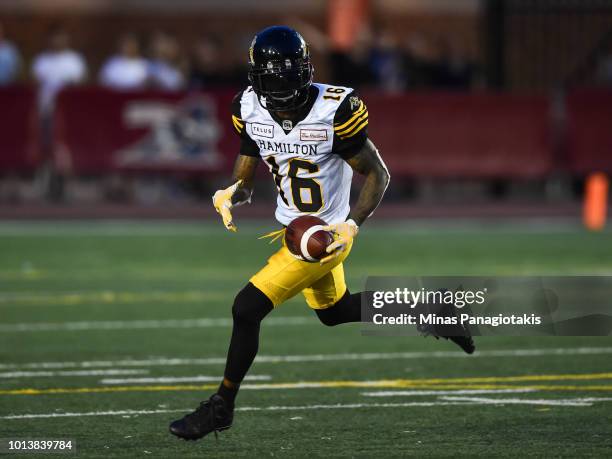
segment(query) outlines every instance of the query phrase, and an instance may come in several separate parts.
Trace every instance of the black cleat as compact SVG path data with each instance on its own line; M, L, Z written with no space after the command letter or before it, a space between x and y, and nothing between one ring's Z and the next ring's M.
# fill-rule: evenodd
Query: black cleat
M233 407L230 408L225 400L219 394L214 394L206 401L201 403L199 407L193 412L184 416L184 417L171 423L169 429L172 434L186 440L196 440L201 438L214 431L216 437L217 432L229 429L232 425L233 417Z
M474 353L475 349L475 345L473 340L468 331L468 336L451 336L447 337L443 336L443 338L448 339L458 345L462 350L468 354Z
M432 305L431 312L435 312L438 317L456 318L456 324L434 325L424 324L418 324L417 329L425 336L433 335L436 339L443 338L449 340L459 346L462 350L468 354L472 354L475 350L475 345L470 332L468 328L461 324L457 315L455 305L446 304L441 305Z

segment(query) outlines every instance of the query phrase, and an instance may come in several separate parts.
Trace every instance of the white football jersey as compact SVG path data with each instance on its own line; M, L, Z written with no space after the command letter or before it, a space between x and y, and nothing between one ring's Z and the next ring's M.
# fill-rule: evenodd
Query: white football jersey
M365 138L367 119L367 109L350 88L314 83L318 93L310 110L301 121L294 123L276 119L263 107L251 87L243 91L239 97L239 107L235 108L233 118L234 126L241 137L252 145L272 173L278 190L276 218L282 225L287 225L294 219L305 214L317 216L329 224L345 221L349 213L350 191L353 171L339 152L338 144L358 136ZM346 113L341 117L336 116L340 106Z

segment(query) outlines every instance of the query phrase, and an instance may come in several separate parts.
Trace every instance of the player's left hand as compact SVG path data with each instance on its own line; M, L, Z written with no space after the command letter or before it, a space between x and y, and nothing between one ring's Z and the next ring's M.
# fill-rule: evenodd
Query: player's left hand
M350 243L357 234L359 230L359 228L353 219L346 220L348 221L325 226L321 229L332 232L335 240L327 247L326 252L331 254L321 259L320 263L323 264L327 263L339 256L345 251Z

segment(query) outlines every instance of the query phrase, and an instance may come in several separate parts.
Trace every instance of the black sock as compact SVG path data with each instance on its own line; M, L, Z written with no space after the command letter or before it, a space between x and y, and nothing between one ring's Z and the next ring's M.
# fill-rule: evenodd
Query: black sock
M233 405L239 386L250 367L258 351L260 322L273 308L273 304L263 293L249 282L236 296L232 310L233 320L233 329L224 372L225 380L220 386L218 394Z
M232 383L224 379L220 385L217 392L232 408L234 405L235 399L237 395L240 385Z
M315 310L316 313L321 322L329 326L333 326L345 323L362 322L361 309L362 295L366 294L367 295L372 293L370 292L363 292L352 294L347 290L343 297L332 306L328 308Z

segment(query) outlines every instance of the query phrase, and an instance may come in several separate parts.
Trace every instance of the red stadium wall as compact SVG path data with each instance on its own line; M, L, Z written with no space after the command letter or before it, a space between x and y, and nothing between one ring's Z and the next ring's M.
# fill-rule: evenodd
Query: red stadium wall
M40 161L40 151L42 147L39 142L39 131L35 93L30 87L14 87L7 89L0 89L0 173L17 173L31 171Z
M612 91L607 92L601 91L578 91L569 95L567 99L567 167L573 172L581 175L596 171L612 173Z
M612 173L612 92L581 92L571 93L567 98L567 121L563 156L558 155L550 138L552 122L548 99L544 97L503 94L415 94L399 95L363 94L370 111L370 134L382 152L394 176L454 178L544 178L554 169L563 169L579 175L598 170ZM71 88L63 92L58 100L53 135L54 158L64 158L68 168L75 174L98 175L114 172L143 173L163 172L208 174L229 173L238 148L238 140L231 130L230 107L233 92L195 93L144 92L121 93L93 88ZM0 153L0 173L32 171L41 162L40 127L36 121L36 101L34 89L14 88L0 91Z
M395 174L434 177L484 177L533 178L546 176L554 164L551 144L548 138L548 100L544 97L490 94L451 94L437 93L390 96L365 95L370 114L370 133L387 161L389 167Z

